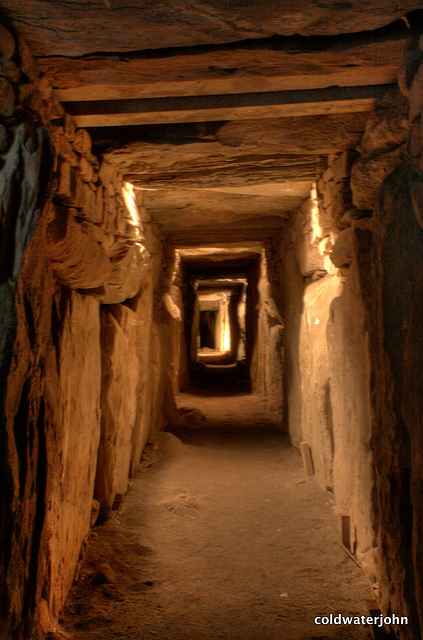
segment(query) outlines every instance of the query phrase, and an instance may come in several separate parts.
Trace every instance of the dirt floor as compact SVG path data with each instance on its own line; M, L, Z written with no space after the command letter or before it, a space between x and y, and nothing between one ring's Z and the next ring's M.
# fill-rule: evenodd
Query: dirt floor
M241 395L216 398L180 395L179 406L199 408L207 418L205 424L199 412L187 413L186 425L173 434L163 434L159 448L145 456L143 470L134 481L121 510L116 517L93 530L80 571L79 581L73 586L62 623L74 640L287 640L366 639L372 637L370 629L362 626L319 626L314 623L315 616L341 613L345 615L367 615L366 599L373 598L371 586L339 544L340 522L333 509L331 494L321 490L314 479L305 480L301 459L255 396Z

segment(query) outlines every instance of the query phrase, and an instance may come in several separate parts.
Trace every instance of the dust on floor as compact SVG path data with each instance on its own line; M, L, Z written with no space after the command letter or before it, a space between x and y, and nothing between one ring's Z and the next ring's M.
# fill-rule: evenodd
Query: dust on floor
M366 600L373 597L372 589L361 571L345 553L339 543L340 529L339 516L335 515L330 494L321 490L314 479L305 480L301 459L256 397L247 395L221 398L179 397L179 406L196 406L206 415L206 422L196 419L194 428L184 427L177 434L163 434L154 465L145 464L126 497L122 511L112 520L94 529L89 541L79 580L72 588L62 623L75 640L304 640L367 639L372 637L370 629L363 626L317 626L314 617L332 614L367 615Z

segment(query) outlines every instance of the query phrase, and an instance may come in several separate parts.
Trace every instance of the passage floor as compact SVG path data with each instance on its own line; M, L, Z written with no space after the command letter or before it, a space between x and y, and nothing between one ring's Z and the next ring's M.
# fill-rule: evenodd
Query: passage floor
M366 599L373 598L372 589L361 571L341 548L339 516L335 515L330 494L321 490L314 479L306 480L300 458L256 396L250 395L207 397L180 395L179 406L195 406L203 412L207 421L174 432L178 435L164 434L153 457L157 460L136 477L120 512L115 518L94 529L81 569L79 582L74 585L66 607L64 626L77 640L288 640L366 639L372 637L370 629L360 626L317 626L314 617L340 613L347 615L367 615Z

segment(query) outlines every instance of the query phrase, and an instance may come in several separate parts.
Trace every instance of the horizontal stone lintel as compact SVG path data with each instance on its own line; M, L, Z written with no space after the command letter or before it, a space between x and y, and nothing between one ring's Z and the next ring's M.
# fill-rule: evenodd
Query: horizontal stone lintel
M79 127L119 126L181 122L192 122L282 117L295 117L311 115L323 115L337 113L347 113L371 110L376 100L382 97L392 84L379 84L350 87L332 87L320 89L263 92L236 94L184 96L163 98L127 99L121 100L70 102L64 103L65 109L76 118Z
M246 93L253 87L255 92L285 91L319 89L331 87L345 87L396 83L397 67L392 64L366 67L362 66L334 72L309 75L300 73L289 75L256 75L252 73L222 78L206 77L206 71L201 79L185 80L161 80L159 73L156 82L149 78L125 83L125 69L122 69L120 81L104 82L104 70L102 70L101 82L84 77L84 84L68 88L59 88L54 92L60 102L121 100L126 99L212 95Z

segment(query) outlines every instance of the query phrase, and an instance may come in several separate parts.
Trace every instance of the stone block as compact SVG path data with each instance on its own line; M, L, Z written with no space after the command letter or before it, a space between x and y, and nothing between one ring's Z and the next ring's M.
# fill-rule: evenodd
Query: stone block
M100 167L100 163L99 158L95 155L91 153L84 156L88 162L92 165L93 169L97 172L99 172Z
M354 232L353 228L347 228L340 232L331 253L330 258L335 267L342 268L348 267L351 263L353 258L353 244Z
M21 70L27 77L31 82L36 82L40 75L40 72L27 44L22 37L18 36L18 53L20 61L19 64Z
M352 223L361 218L366 217L372 212L368 211L365 211L354 208L350 208L344 213L338 221L338 226L341 228L345 228L350 227Z
M46 102L47 108L47 116L50 120L54 121L58 120L62 120L65 112L63 107L59 101L55 97L52 93L49 98Z
M4 25L0 23L0 56L4 58L9 59L14 55L16 47L15 38L10 32Z
M35 85L29 85L31 89L26 95L20 94L20 102L24 105L26 109L30 109L38 115L40 111L42 111L44 107L43 100L40 92L36 89Z
M59 157L65 159L71 166L79 169L79 157L74 151L70 143L64 135L59 135L55 141L56 151Z
M55 207L55 216L48 226L47 233L48 250L52 267L55 274L62 282L73 289L91 289L103 286L110 276L111 272L111 266L107 255L101 244L98 229L87 221L75 219L65 207Z
M75 135L75 139L73 143L73 147L76 152L81 155L86 156L91 154L92 144L91 139L88 133L85 129L77 129Z
M99 171L99 177L102 183L105 185L113 181L114 175L115 170L113 165L109 162L103 161L100 166Z
M334 162L332 166L333 176L334 183L340 183L349 178L351 172L351 168L353 163L357 157L357 153L352 150L347 150L342 153Z
M326 183L326 188L324 189L322 194L323 198L323 208L327 208L332 204L333 200L333 195L332 184L334 183Z
M325 237L319 241L318 248L320 255L324 256L325 255L329 255L333 249L333 245L331 241L330 236Z
M332 180L333 178L333 173L332 166L328 166L328 167L323 174L322 178L324 182L328 182Z
M10 117L13 113L15 109L16 103L16 96L14 88L11 82L5 78L0 78L0 116L5 117Z
M368 160L362 159L355 163L352 169L351 182L350 181L353 197L353 204L357 209L373 210L375 203L376 195L383 181L395 168L400 162L404 156L405 150L405 144L393 151L385 153L380 156Z
M112 266L112 273L105 286L105 294L100 296L99 299L102 304L123 303L126 299L134 297L138 293L150 270L149 258L139 244L131 244L128 246L126 239L118 239L113 246L109 248L108 253Z
M82 180L85 182L91 182L94 174L92 166L85 158L86 157L81 156L79 160L79 168Z
M320 178L317 183L317 190L319 193L323 193L326 187L325 181L321 178Z
M125 211L122 207L118 205L116 209L115 230L117 235L125 236L126 234L126 227L127 219L126 221Z
M333 220L333 206L332 204L325 208L320 208L319 213L319 224L322 230L326 230L331 229Z
M58 164L57 177L57 189L56 193L59 197L68 199L69 201L71 198L71 166L66 160L62 159Z
M113 180L113 184L115 191L117 194L121 194L122 189L123 185L123 178L122 174L116 171L114 173Z
M115 194L115 190L112 182L108 182L105 184L105 188L108 196L114 198Z
M101 308L102 379L102 403L101 434L95 488L95 498L99 500L102 512L108 512L112 509L116 494L122 495L126 493L128 484L132 443L132 432L134 427L137 407L138 359L134 346L137 341L137 318L135 313L124 305L112 305ZM119 389L126 388L123 399Z
M408 98L410 94L410 90L414 76L418 70L420 65L423 60L423 52L417 49L415 49L402 59L399 64L397 80L398 80L398 85L404 96Z
M82 189L84 185L79 172L77 168L71 166L71 188L70 203L75 207L81 209L83 205L83 194Z
M96 192L96 223L100 224L103 222L104 208L104 190L102 185L97 185Z
M35 85L41 96L43 100L48 100L52 92L52 87L46 76L43 73L38 79L35 84Z
M115 198L110 196L105 192L104 204L104 208L103 227L106 232L113 232L115 227L116 207Z
M281 325L277 325L270 328L269 335L269 359L267 365L267 380L268 384L267 395L267 406L269 411L282 415L283 407L283 395L280 390L283 388L284 368L284 350L283 345L284 327Z
M94 499L93 498L92 505L90 521L90 525L93 526L96 524L99 515L100 509L100 504L98 500Z
M81 187L81 194L82 206L80 214L82 218L94 223L98 223L102 220L98 216L96 198L96 191L91 188L89 184L83 183Z
M333 203L333 219L336 220L342 216L345 212L352 207L350 190L349 188L344 190L340 189L337 193Z
M64 134L67 139L70 143L73 143L75 139L75 135L77 127L76 121L74 117L65 112L63 116L63 124Z

